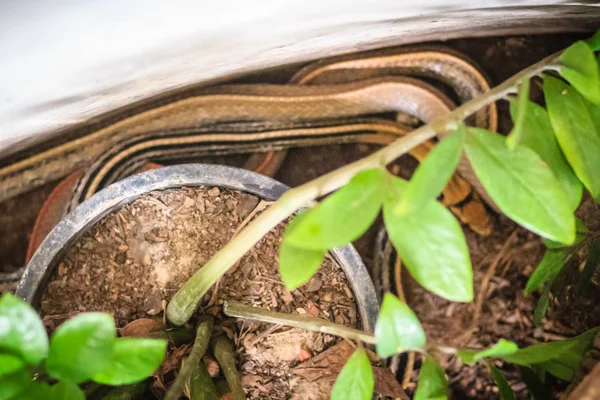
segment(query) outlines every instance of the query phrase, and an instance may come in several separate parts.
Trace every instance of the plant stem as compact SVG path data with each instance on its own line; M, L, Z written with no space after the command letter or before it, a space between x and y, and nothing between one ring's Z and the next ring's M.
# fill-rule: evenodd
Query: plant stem
M459 123L482 108L506 96L517 92L517 87L523 80L531 78L541 73L555 62L558 54L555 54L525 69L489 91L460 106L451 112L395 141L389 145L366 157L288 191L268 209L261 214L219 251L193 276L189 279L173 298L167 309L167 317L172 324L181 325L188 321L196 310L200 300L213 284L267 233L297 210L308 205L312 201L345 185L354 175L363 170L385 166L421 143L439 134L456 129Z
M168 330L163 330L152 332L149 335L150 338L167 340L171 342L176 346L180 346L187 343L191 342L194 338L194 334L193 327L189 329L186 327L179 327L174 329Z
M192 349L189 356L182 365L178 375L164 397L165 400L178 400L187 382L189 381L195 366L200 362L202 357L208 348L213 327L213 318L206 317L199 322L196 335Z
M224 303L223 310L224 314L231 317L254 320L256 321L283 325L305 329L311 331L320 332L370 344L375 344L375 337L370 333L338 324L322 319L313 317L296 315L291 315L284 313L272 311L250 306L234 301Z
M239 374L236 369L235 356L233 345L229 338L223 335L217 337L211 342L211 346L216 359L219 363L229 386L234 396L235 400L243 400L247 398L243 388Z
M219 396L216 388L209 373L206 365L201 361L195 365L190 380L190 400L218 400Z

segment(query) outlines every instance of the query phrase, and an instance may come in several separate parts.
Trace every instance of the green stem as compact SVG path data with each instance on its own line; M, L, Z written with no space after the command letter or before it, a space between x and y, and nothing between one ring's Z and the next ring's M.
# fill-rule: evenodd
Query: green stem
M265 235L297 210L308 205L314 200L344 186L354 175L363 170L386 165L412 149L421 143L432 138L438 134L456 129L459 123L482 108L515 92L518 85L523 81L541 73L557 59L557 53L525 69L489 91L460 106L448 114L412 132L374 153L364 158L288 191L270 207L250 223L193 276L189 279L173 298L167 309L167 317L172 324L181 325L188 321L196 310L201 299L214 283Z
M222 335L213 339L211 346L216 359L219 363L229 386L234 396L235 400L246 400L246 395L243 388L239 374L236 369L235 356L233 345L227 336Z
M180 346L187 343L191 342L194 338L193 326L189 329L186 327L179 327L174 329L168 330L164 330L152 332L149 335L150 338L167 340L171 342L176 346Z
M183 364L175 380L167 392L164 398L166 400L178 400L187 382L189 381L194 368L197 364L201 362L201 358L208 348L213 327L213 318L206 317L201 320L198 326L195 340L189 356Z
M219 395L206 366L201 360L194 368L190 380L190 400L219 400Z
M519 90L519 94L516 119L514 123L514 126L512 131L507 138L506 141L507 146L511 149L515 149L516 147L521 141L523 134L523 125L525 121L525 115L527 104L529 100L530 84L530 80L524 80L521 85Z
M223 311L227 316L245 319L300 328L311 331L320 332L370 344L375 344L375 338L373 334L318 318L298 315L291 315L250 306L234 301L224 302Z
M247 305L234 301L226 301L223 306L223 311L226 316L280 325L295 327L311 331L329 334L363 343L372 344L376 344L375 336L373 334L318 318L306 316L288 314L264 309ZM424 351L435 350L447 354L455 354L459 349L451 347L432 342L426 345Z

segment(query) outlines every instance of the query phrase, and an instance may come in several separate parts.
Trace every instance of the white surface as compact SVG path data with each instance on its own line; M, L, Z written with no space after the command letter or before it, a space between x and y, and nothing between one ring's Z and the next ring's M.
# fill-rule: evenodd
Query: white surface
M171 89L246 71L382 45L464 36L481 36L492 33L569 31L590 29L600 9L591 7L548 7L558 1L490 1L468 2L484 10L464 11L464 1L426 0L253 0L205 1L179 0L164 2L148 0L14 1L0 4L0 150L25 139L51 133L98 114Z

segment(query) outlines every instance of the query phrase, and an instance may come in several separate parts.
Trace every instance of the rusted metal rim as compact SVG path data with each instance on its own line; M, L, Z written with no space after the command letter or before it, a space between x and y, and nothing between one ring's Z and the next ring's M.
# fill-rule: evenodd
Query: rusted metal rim
M187 186L217 186L242 191L253 194L270 201L278 199L289 187L271 178L246 170L227 166L208 164L185 164L152 170L132 176L107 187L83 203L67 216L50 232L31 259L16 289L16 295L31 303L38 303L51 274L57 266L66 250L79 238L91 229L94 224L112 211L146 193L157 190ZM364 329L373 332L378 311L378 304L374 286L364 264L353 246L349 245L332 250L331 254L346 274L355 297L358 310Z

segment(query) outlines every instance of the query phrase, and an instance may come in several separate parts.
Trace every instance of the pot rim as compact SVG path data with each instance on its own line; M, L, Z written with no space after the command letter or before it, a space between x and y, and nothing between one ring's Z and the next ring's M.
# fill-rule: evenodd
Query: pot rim
M156 190L162 190L187 186L214 186L246 192L256 195L267 201L277 200L289 187L273 179L254 172L230 166L198 163L169 166L137 174L115 183L100 191L84 202L64 218L46 237L29 262L17 287L15 295L31 303L39 302L42 290L66 250L78 239L90 230L92 226L118 207L131 202L140 196ZM362 260L352 244L331 250L330 253L345 273L353 292L363 329L373 333L379 307L374 285Z

